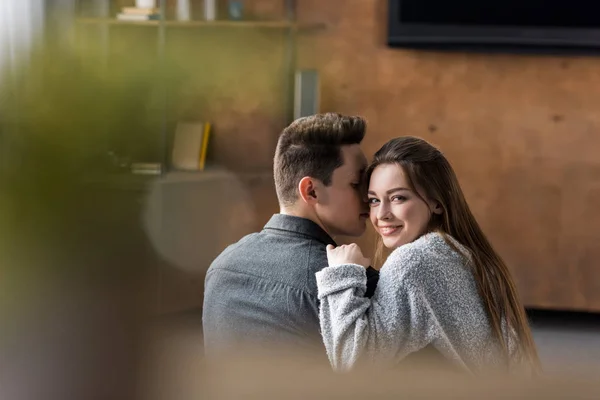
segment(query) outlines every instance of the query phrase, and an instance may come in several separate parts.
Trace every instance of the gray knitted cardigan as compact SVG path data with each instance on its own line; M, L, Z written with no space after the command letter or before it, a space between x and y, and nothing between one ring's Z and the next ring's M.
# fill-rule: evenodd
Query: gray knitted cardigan
M450 239L464 255L454 250L439 233L430 233L393 251L381 269L378 286L371 299L363 297L366 286L366 276L364 267L352 264L326 267L316 274L320 304L320 320L321 332L328 356L333 368L337 370L346 370L352 367L360 357L361 361L381 366L392 366L398 364L407 356L428 346L432 346L451 362L467 371L475 373L488 366L506 368L507 360L497 340L493 337L490 323L469 265L469 252L454 240ZM509 347L514 349L514 345L509 339Z

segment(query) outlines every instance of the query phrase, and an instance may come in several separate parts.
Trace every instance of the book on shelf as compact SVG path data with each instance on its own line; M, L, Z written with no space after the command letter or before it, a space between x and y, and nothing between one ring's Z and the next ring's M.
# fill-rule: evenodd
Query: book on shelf
M206 158L209 138L211 130L211 124L206 122L180 122L177 126L173 143L172 156L172 164L175 169L194 171L200 171L204 169Z
M123 14L134 15L148 15L159 14L160 10L159 8L148 8L128 7L124 7L122 8L122 12Z
M117 14L117 19L127 21L139 21L160 20L160 10L157 8L149 8L127 7L122 7L121 13Z
M162 165L159 163L150 163L136 162L131 164L131 171L133 174L144 175L160 175L162 172Z

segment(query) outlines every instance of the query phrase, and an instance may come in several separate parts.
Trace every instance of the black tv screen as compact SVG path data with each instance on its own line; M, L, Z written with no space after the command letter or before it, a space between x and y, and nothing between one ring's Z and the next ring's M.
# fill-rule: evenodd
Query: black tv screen
M393 46L436 48L495 49L550 49L559 50L577 49L600 50L600 0L455 0L389 0L388 45Z

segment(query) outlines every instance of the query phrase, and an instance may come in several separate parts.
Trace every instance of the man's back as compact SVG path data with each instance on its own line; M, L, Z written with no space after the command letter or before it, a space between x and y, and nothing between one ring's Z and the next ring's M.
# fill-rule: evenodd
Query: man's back
M205 351L209 354L243 345L284 345L296 350L323 350L319 330L317 290L315 273L327 266L326 244L335 244L328 234L315 223L307 219L276 213L261 232L248 235L226 249L213 262L206 275L203 315L203 322Z

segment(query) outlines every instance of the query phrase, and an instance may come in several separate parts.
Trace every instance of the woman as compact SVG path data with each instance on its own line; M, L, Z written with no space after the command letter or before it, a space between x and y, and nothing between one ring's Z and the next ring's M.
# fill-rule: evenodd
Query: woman
M327 249L329 266L317 274L320 303L320 324L325 345L332 366L339 370L349 369L358 361L393 366L416 354L436 354L460 369L475 373L492 368L506 368L511 371L525 367L531 371L538 369L539 361L524 309L517 296L517 290L506 265L490 244L470 211L452 167L440 151L422 139L411 137L401 137L389 141L376 153L367 173L370 218L383 246L394 250L381 268L378 286L372 298L365 298L365 268L370 264L356 244Z

